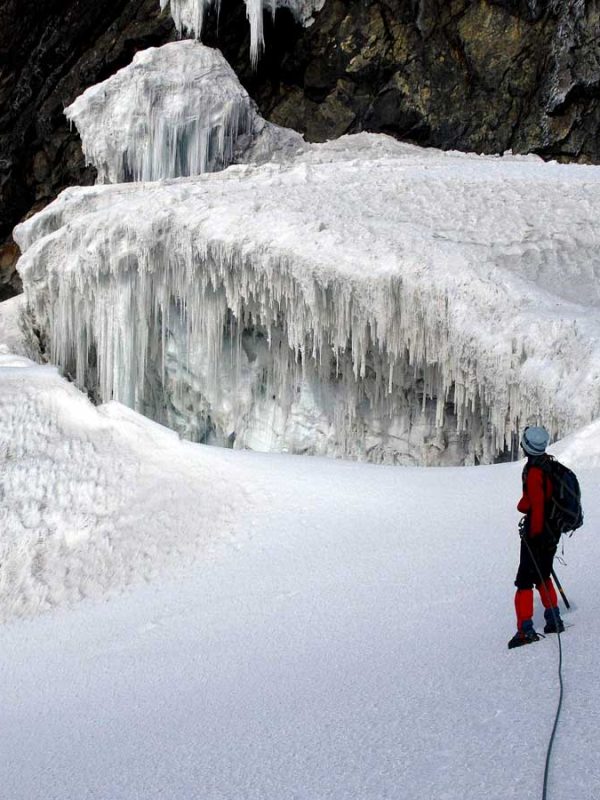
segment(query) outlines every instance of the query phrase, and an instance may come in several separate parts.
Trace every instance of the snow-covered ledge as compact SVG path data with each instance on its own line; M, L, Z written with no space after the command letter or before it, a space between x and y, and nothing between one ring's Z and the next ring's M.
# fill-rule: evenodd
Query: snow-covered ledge
M600 415L600 168L545 164L537 158L472 156L419 149L382 136L363 134L308 148L285 163L235 167L198 178L149 184L68 189L58 200L14 231L24 254L19 265L27 296L51 344L51 357L104 400L117 399L195 438L249 447L341 455L408 463L463 463L493 460L523 424L539 418L558 436Z
M308 25L312 23L315 14L323 8L326 0L245 0L247 11L247 16L250 26L250 53L252 65L256 65L264 48L263 15L264 11L270 11L274 17L277 8L288 8L302 25ZM220 0L160 0L161 10L169 4L171 14L178 32L183 35L188 34L195 36L200 39L206 10L212 6L220 13Z

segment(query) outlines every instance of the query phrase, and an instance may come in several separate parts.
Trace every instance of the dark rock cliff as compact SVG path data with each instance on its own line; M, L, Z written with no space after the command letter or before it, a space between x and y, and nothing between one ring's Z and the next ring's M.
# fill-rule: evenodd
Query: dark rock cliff
M289 45L280 65L279 83L259 82L252 91L271 120L303 131L309 139L320 140L364 129L384 132L429 146L498 154L512 148L519 152L535 152L548 158L600 163L600 3L540 0L328 0L316 23ZM242 73L247 83L253 84L250 75Z
M221 48L264 113L270 120L302 131L309 139L318 141L361 130L382 131L423 145L491 153L511 149L563 160L600 163L600 0L328 0L312 26L303 30L285 9L278 12L274 25L269 15L266 20L266 53L255 73L248 60L248 29L242 0L222 0L219 26L213 16L206 21L205 42ZM138 49L171 41L175 35L169 15L159 13L159 0L0 0L0 299L19 289L13 266L18 254L9 233L20 219L51 200L64 186L93 182L93 171L85 168L77 135L69 130L61 110L85 89L128 63Z
M67 185L94 183L93 170L86 169L77 132L70 131L62 110L86 88L106 78L131 61L137 49L166 42L175 33L168 14L160 15L158 0L5 0L0 4L0 300L19 290L19 281L13 267L19 252L10 237L11 230L20 219L47 204Z

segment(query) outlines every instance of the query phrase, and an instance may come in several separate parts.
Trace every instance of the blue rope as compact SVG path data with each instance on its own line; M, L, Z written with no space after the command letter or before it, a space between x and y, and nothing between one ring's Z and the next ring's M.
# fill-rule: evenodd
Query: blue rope
M561 635L558 626L558 619L555 611L552 609L555 624L557 631L559 650L558 674L560 690L559 695L559 700L552 730L547 750L543 783L542 800L547 800L547 794L549 770L550 763L553 745L558 725L563 700L564 690L562 671L562 652ZM546 583L541 575L541 571L530 547L525 534L521 531L521 537L525 544L528 550L542 584Z
M543 785L542 800L546 800L547 796L547 791L549 768L552 749L557 728L561 710L564 692L562 672L562 654L561 635L557 627L557 631L559 650L559 659L558 672L560 689L559 700L553 727L547 751ZM554 613L554 617L556 621L556 614Z

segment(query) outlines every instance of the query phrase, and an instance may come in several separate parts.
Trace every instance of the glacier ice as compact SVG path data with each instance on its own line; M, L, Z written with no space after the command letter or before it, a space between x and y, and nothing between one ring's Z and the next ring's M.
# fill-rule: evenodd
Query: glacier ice
M87 163L91 163L97 170L99 183L116 183L128 181L150 181L166 178L195 175L221 169L235 161L243 161L249 152L253 161L262 156L266 160L274 149L280 150L283 145L298 146L303 142L300 136L265 122L257 112L255 105L220 52L189 39L136 53L132 63L105 81L88 89L65 110L66 116L78 129Z
M307 25L312 22L314 14L322 9L326 0L245 0L247 17L250 27L250 53L252 65L256 65L264 47L263 28L263 13L269 10L274 17L277 9L287 7L301 24ZM216 7L217 14L220 14L220 0L160 0L160 6L163 10L169 3L171 14L179 34L191 34L200 38L206 10L212 6Z
M541 420L558 436L588 422L600 413L600 234L597 223L600 206L600 168L546 164L534 157L484 157L424 150L378 135L363 134L308 147L278 163L233 166L221 172L180 180L71 189L14 231L23 253L19 266L28 300L49 340L52 359L103 400L116 399L196 439L257 448L352 456L385 462L458 463L494 460L528 421Z

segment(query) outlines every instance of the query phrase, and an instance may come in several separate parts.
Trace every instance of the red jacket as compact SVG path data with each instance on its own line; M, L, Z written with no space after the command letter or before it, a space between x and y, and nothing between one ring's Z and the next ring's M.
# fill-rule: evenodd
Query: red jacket
M519 512L529 515L529 536L539 536L544 530L546 501L552 496L552 482L548 475L539 467L528 465L523 470L523 494L517 506Z

